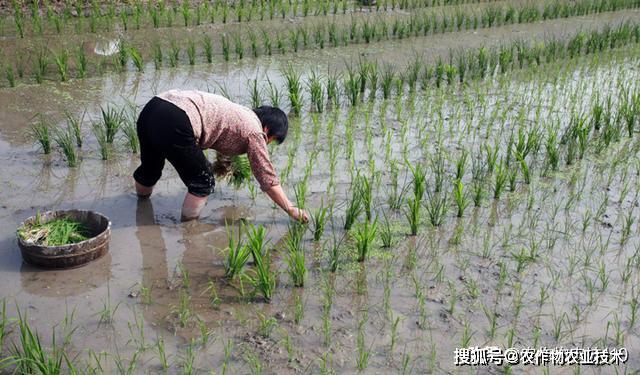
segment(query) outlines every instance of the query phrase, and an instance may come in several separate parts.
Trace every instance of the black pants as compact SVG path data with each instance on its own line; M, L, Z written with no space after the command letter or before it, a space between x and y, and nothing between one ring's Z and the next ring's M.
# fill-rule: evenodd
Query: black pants
M139 116L137 123L137 133L140 141L141 157L141 164L134 173L133 177L139 184L149 187L154 186L161 176L166 158L174 167L191 194L200 197L205 197L212 193L215 185L215 181L210 168L210 164L196 142L190 121L185 112L173 104L160 98L154 97L145 106Z

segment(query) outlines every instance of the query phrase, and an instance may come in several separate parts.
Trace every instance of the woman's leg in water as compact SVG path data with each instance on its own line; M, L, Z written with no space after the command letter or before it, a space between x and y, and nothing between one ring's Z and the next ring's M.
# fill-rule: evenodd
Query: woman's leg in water
M184 201L182 206L181 219L183 221L187 221L197 219L207 202L207 196L201 197L192 194L187 192L185 196Z

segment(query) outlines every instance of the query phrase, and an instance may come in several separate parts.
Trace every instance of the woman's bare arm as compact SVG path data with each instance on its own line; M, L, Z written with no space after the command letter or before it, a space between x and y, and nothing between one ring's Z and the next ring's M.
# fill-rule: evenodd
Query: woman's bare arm
M273 186L269 189L265 191L268 196L279 206L292 217L296 220L306 223L309 219L306 211L296 207L290 202L282 188L280 184Z

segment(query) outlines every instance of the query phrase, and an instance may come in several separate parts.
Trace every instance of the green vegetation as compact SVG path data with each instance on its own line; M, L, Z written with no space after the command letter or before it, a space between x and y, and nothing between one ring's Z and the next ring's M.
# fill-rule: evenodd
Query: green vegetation
M51 246L59 246L81 242L87 240L91 235L89 229L82 223L74 220L66 216L61 216L44 222L38 212L33 223L18 228L17 232L19 237L27 243L38 245Z

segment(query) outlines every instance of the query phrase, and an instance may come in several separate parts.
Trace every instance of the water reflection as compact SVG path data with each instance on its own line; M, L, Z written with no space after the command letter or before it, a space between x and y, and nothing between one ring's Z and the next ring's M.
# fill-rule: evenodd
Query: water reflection
M88 265L72 269L56 270L46 270L35 267L23 262L20 268L21 280L21 285L23 290L31 294L44 297L67 297L81 295L97 288L105 284L110 279L111 273L111 256L109 252L106 255Z

